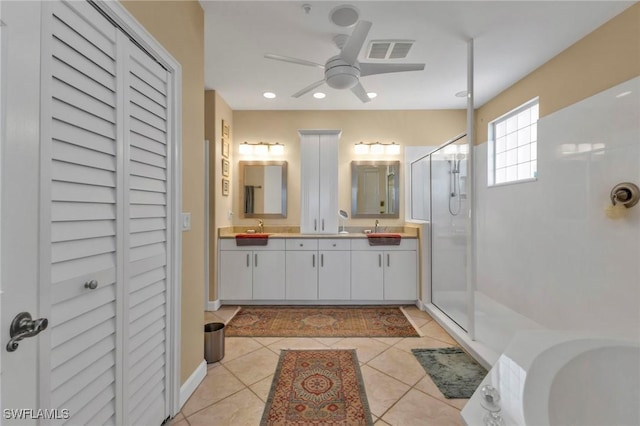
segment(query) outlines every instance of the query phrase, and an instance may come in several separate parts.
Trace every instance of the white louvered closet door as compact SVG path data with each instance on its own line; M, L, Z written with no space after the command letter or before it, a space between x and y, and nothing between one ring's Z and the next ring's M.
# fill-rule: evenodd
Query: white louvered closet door
M41 373L41 401L45 408L69 409L68 425L89 424L159 425L169 416L168 331L169 209L168 131L169 101L169 73L132 42L86 1L57 1L48 4L52 37L44 47L50 51L51 86L44 85L44 111L52 116L50 122L44 119L43 132L51 134L50 157L42 156L50 162L51 204L50 208L51 246L42 258L50 258L51 285L43 291L43 304L50 300L49 341L43 338L41 356L48 359Z
M117 186L120 169L118 126L117 66L116 29L86 2L50 3L50 66L51 80L43 83L43 90L50 90L49 106L44 99L44 112L51 115L49 123L43 116L43 130L50 125L51 223L51 283L48 289L51 306L49 318L50 358L49 396L45 391L43 399L50 397L48 407L70 410L70 424L116 424L117 348L121 338L117 330L118 264L117 260L119 211L122 204ZM92 279L97 282L97 289L85 287ZM41 381L45 381L46 370L41 372Z
M125 234L125 280L128 284L126 309L128 317L125 326L126 344L125 393L128 407L125 419L125 424L158 425L169 415L165 408L169 381L166 373L168 331L167 314L168 222L167 154L168 72L130 41L127 51L127 71L125 79L127 90L126 116L125 124L128 143L125 143L125 188L126 227Z

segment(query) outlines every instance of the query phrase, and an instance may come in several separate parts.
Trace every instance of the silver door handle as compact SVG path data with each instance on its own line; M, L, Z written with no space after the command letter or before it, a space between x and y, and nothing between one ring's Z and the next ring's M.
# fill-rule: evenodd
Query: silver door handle
M315 254L313 254L312 257L312 265L315 269Z
M258 257L257 253L255 254L254 255L254 266L257 267L258 265Z
M325 222L323 218L322 221L322 230L323 232L325 228L324 224Z
M382 255L380 254L378 255L379 261L379 267L382 267Z
M6 348L8 352L13 352L19 347L19 342L25 338L35 336L48 327L48 320L44 318L33 320L31 315L27 312L20 312L13 320L10 327L10 335L11 339L8 343Z
M91 290L95 290L98 286L98 281L94 279L95 280L92 280L85 282L84 287Z
M317 219L314 219L314 231L318 230L317 229Z
M320 257L320 266L323 267L323 262L324 264L323 259L323 254L321 254Z
M247 253L246 258L246 266L247 268L250 267L250 254Z
M390 265L390 254L387 254L387 267L391 266Z

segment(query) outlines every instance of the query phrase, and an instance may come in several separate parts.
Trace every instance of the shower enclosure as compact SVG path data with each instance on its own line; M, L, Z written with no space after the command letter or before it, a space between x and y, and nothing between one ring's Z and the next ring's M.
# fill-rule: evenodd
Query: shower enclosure
M430 221L431 244L430 249L431 303L439 309L466 331L469 323L468 318L469 307L467 285L467 240L469 205L467 199L467 186L468 152L467 137L463 134L444 144L422 158L411 163L412 218Z

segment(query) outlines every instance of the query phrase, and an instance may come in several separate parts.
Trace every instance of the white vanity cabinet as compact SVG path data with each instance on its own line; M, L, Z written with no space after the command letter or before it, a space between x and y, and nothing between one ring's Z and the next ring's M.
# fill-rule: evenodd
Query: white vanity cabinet
M234 239L221 239L220 244L220 257L219 262L220 276L220 299L225 300L285 300L285 245L283 239L269 239L268 246L256 246L238 247Z
M320 263L318 274L318 299L323 300L351 300L351 288L350 284L351 276L351 265L350 254L351 240L347 239L319 239L318 244Z
M349 300L351 296L350 285L350 239L292 239L286 241L286 300Z
M338 230L338 146L341 130L300 130L301 172L301 184L300 188L301 200L301 215L300 232L304 234L337 234Z
M351 298L355 300L389 300L408 301L417 299L417 241L413 239L403 239L399 246L369 246L367 240L356 240L352 241L351 262Z
M317 300L318 296L318 265L319 259L317 250L318 248L318 239L291 239L286 241L286 289L285 294L287 300Z

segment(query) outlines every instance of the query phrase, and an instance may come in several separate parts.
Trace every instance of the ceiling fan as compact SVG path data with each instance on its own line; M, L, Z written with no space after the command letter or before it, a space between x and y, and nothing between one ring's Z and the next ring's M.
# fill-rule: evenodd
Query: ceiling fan
M368 21L359 21L350 37L338 36L333 39L341 50L339 54L328 59L324 65L310 61L269 53L264 55L265 58L324 69L325 78L314 83L293 94L292 97L297 98L309 92L325 83L335 89L349 89L363 102L370 102L369 98L359 79L366 76L385 73L412 71L422 71L426 64L392 64L370 63L359 63L357 57L365 42L372 24Z

